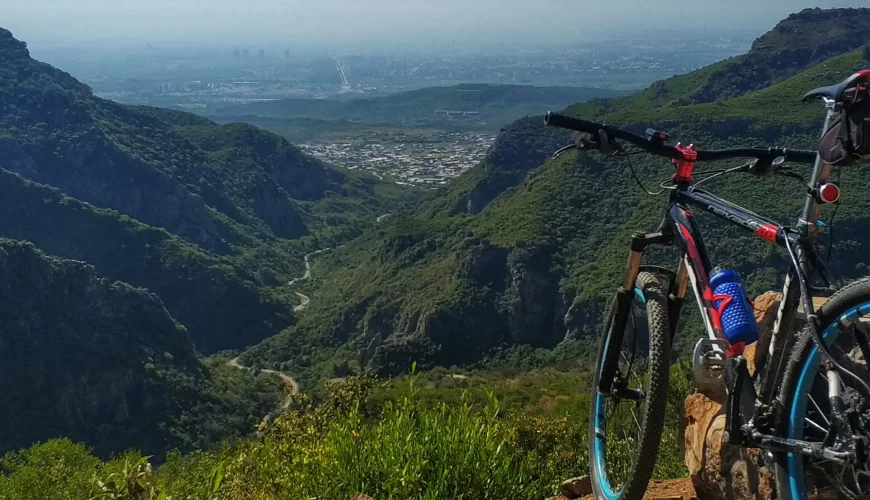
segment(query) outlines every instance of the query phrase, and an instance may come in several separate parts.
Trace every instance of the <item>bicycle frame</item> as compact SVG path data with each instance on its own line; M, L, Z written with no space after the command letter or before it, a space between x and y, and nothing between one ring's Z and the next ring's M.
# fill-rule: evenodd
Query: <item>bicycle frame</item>
M774 403L784 375L790 349L797 340L794 330L798 309L802 298L801 287L796 284L818 272L829 288L833 280L814 250L813 244L821 232L818 222L821 204L813 193L828 180L832 168L817 156L812 177L812 182L797 229L791 229L693 186L691 176L694 162L677 162L676 186L672 192L662 225L657 233L634 234L624 283L617 295L611 332L624 332L634 294L634 284L640 271L648 270L670 276L669 307L672 340L675 334L690 282L705 324L708 339L727 345L726 357L737 359L737 369L746 371L745 362L742 358L743 345L730 345L726 341L709 282L712 266L700 230L689 207L700 209L752 233L770 243L794 249L799 269L792 265L787 273L775 324L766 350L759 350L762 359L757 360L757 366L763 366L761 394L755 394L755 387L750 387L753 402L761 401L759 408L743 408L753 416L750 425L754 434L748 439L738 436L741 424L740 395L732 394L743 390L738 383L729 393L729 429L732 435L730 442L804 454L814 454L831 451L815 447L811 450L807 443L790 440L759 432L755 428L768 429L779 435L769 422L778 421L773 413L784 405ZM683 256L676 272L659 267L642 264L644 252L652 245L678 246ZM611 356L604 357L598 390L610 394L617 363ZM825 99L827 112L823 132L839 110L839 103ZM814 314L814 310L807 310L807 316Z

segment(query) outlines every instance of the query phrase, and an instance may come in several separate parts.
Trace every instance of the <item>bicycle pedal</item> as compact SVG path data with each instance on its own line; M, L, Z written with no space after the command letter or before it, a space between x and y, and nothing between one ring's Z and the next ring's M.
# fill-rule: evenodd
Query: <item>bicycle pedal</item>
M724 391L724 385L723 370L727 360L726 351L728 347L723 340L705 338L698 341L693 352L693 371L695 387L699 392L714 393Z

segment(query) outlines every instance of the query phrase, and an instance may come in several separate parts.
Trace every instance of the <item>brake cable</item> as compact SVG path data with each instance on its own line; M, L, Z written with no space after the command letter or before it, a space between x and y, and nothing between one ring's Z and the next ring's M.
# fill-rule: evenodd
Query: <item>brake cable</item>
M725 174L742 170L748 168L749 164L739 166L727 169L714 170L698 172L698 174L712 174L698 181L693 183L692 186L696 186L707 181Z
M787 231L784 227L781 231L786 248L791 260L797 274L801 292L801 297L807 319L808 329L814 342L822 355L824 361L829 362L838 370L842 373L854 379L870 394L870 385L855 374L847 369L833 357L825 344L820 332L817 329L814 319L818 319L813 306L808 292L806 280L790 241ZM809 311L813 311L812 315Z
M663 193L667 190L663 187L657 192L653 192L647 189L640 180L636 173L631 160L630 156L638 153L627 153L623 155L627 160L631 173L634 179L640 188L648 194L652 196L656 196Z

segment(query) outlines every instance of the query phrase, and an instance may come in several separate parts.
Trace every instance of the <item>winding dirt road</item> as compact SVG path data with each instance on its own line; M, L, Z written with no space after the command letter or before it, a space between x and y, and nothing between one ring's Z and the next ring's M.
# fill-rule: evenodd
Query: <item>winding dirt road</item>
M269 369L260 369L261 372L274 374L279 376L286 385L290 386L292 390L288 396L299 392L298 383L291 377L285 373ZM251 370L251 368L240 364L238 356L228 361L227 365L238 369L247 370ZM285 400L284 407L289 404L289 400Z
M331 250L331 248L325 248L308 254L304 256L305 270L303 276L288 281L287 285L292 286L298 282L311 279L311 257L315 256L327 251ZM300 304L293 308L293 312L301 312L308 308L310 301L310 297L299 292L295 292L297 296L300 300Z
M310 302L310 297L299 292L295 292L297 296L300 300L300 304L293 307L293 312L299 312L305 310L309 306Z

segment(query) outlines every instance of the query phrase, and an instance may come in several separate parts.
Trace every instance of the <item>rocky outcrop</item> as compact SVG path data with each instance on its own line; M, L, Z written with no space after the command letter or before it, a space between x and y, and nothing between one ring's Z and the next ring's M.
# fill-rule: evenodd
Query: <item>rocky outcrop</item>
M425 301L407 294L391 301L383 297L374 298L359 322L353 328L358 334L358 358L362 364L382 375L406 372L411 361L416 360L419 366L475 363L498 345L527 345L535 347L552 348L565 338L566 328L563 320L571 300L560 287L559 277L552 271L549 246L521 245L511 248L493 245L483 238L468 238L460 244L454 278L457 284L454 296L438 301ZM392 265L403 265L408 255L427 254L426 246L434 240L408 235L387 240L381 252L393 258ZM391 372L387 365L400 371Z
M561 492L567 499L576 499L591 494L593 491L590 476L583 476L569 479L563 482L560 487Z
M706 83L678 104L706 103L737 96L766 87L778 80L790 76L832 57L852 51L870 42L870 9L816 9L804 10L790 16L776 25L772 30L755 40L749 52L712 73Z
M512 248L506 259L506 265L509 278L509 284L503 300L509 305L509 325L510 339L512 343L549 347L556 346L565 336L565 324L561 321L566 311L566 298L560 290L558 277L551 272L548 257L542 248L521 246Z

